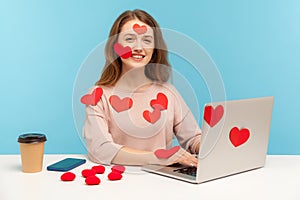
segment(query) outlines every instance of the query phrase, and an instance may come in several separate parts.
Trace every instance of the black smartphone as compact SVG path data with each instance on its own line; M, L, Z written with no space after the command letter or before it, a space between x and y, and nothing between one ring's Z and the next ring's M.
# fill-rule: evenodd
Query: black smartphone
M64 171L62 172L68 171L81 165L85 163L86 163L86 161L85 159L71 158L67 158L65 159L64 159L48 166L47 169L47 170L52 171Z

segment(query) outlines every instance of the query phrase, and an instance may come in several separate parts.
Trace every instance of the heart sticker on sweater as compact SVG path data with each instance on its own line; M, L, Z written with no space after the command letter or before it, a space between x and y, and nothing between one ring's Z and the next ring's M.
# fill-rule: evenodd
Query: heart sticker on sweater
M109 101L111 105L117 112L121 112L129 109L132 107L133 103L132 99L128 97L126 97L122 99L118 96L116 95L112 95L109 99Z
M181 146L175 146L167 150L165 149L159 149L154 152L154 154L155 154L157 158L162 159L167 159L179 151L180 147Z
M152 107L156 109L156 108L162 110L166 110L168 106L168 99L165 94L161 93L158 93L157 95L157 99L150 100L152 101L150 103L151 107Z
M230 132L230 133L229 137L232 144L236 147L237 147L243 144L248 140L250 136L250 132L247 128L243 128L240 130L239 128L235 127L233 127Z
M148 121L148 122L153 124L159 120L161 115L161 111L159 109L155 109L151 112L147 110L144 111L143 114L144 119Z
M140 26L139 24L134 24L133 26L133 30L138 34L143 34L147 32L147 27L144 25Z
M93 90L92 94L87 94L81 97L81 103L85 104L86 105L91 105L95 106L99 101L100 100L103 93L103 92L102 88L98 88L100 87L97 88Z
M114 49L117 54L118 55L123 58L126 59L130 57L131 57L132 53L132 49L128 46L124 47L120 44L119 43L115 43L114 45Z
M204 112L204 118L205 120L209 125L211 127L215 126L221 119L223 115L224 111L224 109L222 105L218 105L215 109L211 106L206 106Z

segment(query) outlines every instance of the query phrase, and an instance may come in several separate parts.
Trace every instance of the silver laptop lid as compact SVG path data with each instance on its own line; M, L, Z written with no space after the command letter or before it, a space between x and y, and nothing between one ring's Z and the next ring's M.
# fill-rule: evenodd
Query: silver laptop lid
M264 166L267 151L273 105L274 97L264 97L262 98L249 99L210 103L205 105L205 112L202 127L202 135L199 156L198 155L199 163L197 173L197 182L202 182L257 168Z

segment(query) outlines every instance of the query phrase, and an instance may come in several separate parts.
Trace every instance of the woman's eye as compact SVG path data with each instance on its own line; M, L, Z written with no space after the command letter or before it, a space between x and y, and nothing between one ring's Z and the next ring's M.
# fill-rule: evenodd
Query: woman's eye
M152 43L152 40L148 39L144 39L144 42L148 44Z
M125 38L125 41L130 42L131 42L135 39L133 38Z

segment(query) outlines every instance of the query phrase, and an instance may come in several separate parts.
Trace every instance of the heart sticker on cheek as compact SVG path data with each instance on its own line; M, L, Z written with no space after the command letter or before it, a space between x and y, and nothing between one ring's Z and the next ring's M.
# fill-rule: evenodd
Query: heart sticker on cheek
M144 111L143 114L144 119L153 124L159 120L161 115L161 111L158 109L154 109L153 112L151 112L147 110Z
M129 109L132 107L133 103L132 99L128 97L126 97L122 99L118 96L116 95L112 95L109 99L109 101L111 105L117 112L121 112Z
M81 97L81 103L85 104L86 105L91 105L95 106L99 101L100 100L103 93L103 92L102 88L97 88L91 93L93 94L87 94Z
M144 25L140 26L139 24L134 24L133 26L133 30L138 34L143 34L147 32L147 27Z
M121 58L126 59L130 57L131 57L132 53L132 49L128 46L124 47L120 44L119 43L115 43L114 46L114 50Z
M206 106L204 112L204 118L205 120L209 125L211 127L215 126L221 119L223 115L224 111L224 109L222 105L218 105L215 109L211 106Z
M237 147L243 144L248 140L250 136L250 132L247 128L243 128L240 130L239 128L235 127L233 127L230 132L230 133L229 137L232 144L236 147Z

